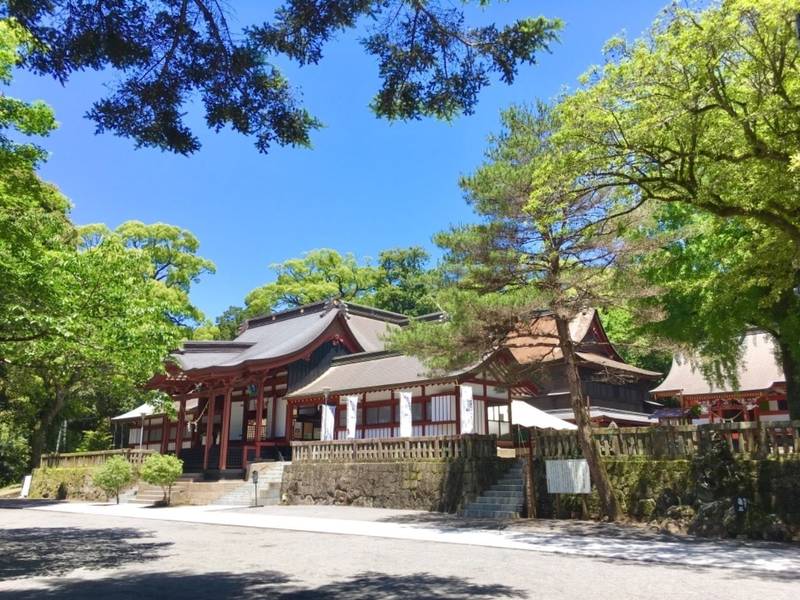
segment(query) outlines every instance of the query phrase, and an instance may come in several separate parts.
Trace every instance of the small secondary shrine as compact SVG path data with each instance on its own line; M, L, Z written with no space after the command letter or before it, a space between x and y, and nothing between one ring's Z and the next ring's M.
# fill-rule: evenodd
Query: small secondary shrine
M663 374L627 364L609 340L596 309L584 310L569 322L570 336L577 352L579 374L584 393L590 406L590 416L593 424L601 427L614 426L647 426L657 424L652 414L654 403L649 402L649 390ZM528 403L558 418L570 421L574 421L563 356L558 342L555 321L550 313L544 313L531 323L528 329L509 340L510 352L519 363L531 366L531 376L536 382L536 392L526 399Z
M789 419L787 406L785 374L778 363L775 342L771 335L761 330L754 329L747 332L742 341L742 353L737 369L736 381L715 382L707 378L700 369L698 360L694 357L681 354L674 356L671 368L663 382L651 391L654 400L673 404L654 413L664 422L690 422L697 424L731 421L783 421Z
M347 430L348 402L351 406L352 432L356 438L400 437L400 408L411 411L412 435L457 435L465 432L507 434L510 430L510 405L512 398L529 396L537 390L531 382L512 382L514 356L502 349L483 361L463 370L431 375L417 358L386 352L385 339L391 331L410 322L407 316L358 305L330 300L246 321L241 333L234 341L190 341L174 354L165 374L155 377L150 385L169 394L176 403L177 420L172 420L145 405L114 419L127 445L174 453L184 460L185 471L239 471L254 459L289 458L291 440L316 440L324 437L343 438ZM460 404L467 395L474 410L465 424Z

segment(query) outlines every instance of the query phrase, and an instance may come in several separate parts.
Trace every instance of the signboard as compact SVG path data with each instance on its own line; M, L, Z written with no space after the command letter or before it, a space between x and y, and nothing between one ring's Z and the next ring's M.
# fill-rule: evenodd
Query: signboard
M461 425L460 432L463 434L470 434L475 433L473 389L470 385L460 385L460 421Z
M358 399L358 395L345 396L346 402L347 418L346 427L346 439L355 439L357 430L357 421Z
M328 441L333 440L334 435L335 415L335 406L331 405L322 405L321 420L321 441Z
M22 489L20 495L21 498L27 498L29 495L31 485L32 477L31 475L25 475L23 482Z
M410 437L413 435L412 422L412 392L405 391L400 393L400 426L399 433L400 437Z
M591 484L588 465L586 459L573 459L569 460L545 460L547 488L548 493L555 494L589 494L591 491Z

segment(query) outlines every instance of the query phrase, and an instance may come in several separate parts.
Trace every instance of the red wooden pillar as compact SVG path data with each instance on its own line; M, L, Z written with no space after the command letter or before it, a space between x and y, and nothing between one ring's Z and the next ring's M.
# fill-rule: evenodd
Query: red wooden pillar
M231 410L231 395L232 389L229 385L225 391L222 418L222 427L220 447L220 458L219 469L224 471L227 467L227 460Z
M294 406L287 398L286 402L285 429L285 437L287 441L291 441L293 438L293 416Z
M455 388L455 409L456 413L455 417L456 425L456 434L460 436L461 430L461 420L460 409L461 403L460 392L460 388L458 384L456 384L454 390Z
M213 426L216 401L216 396L212 394L207 400L207 415L206 438L204 452L203 469L207 471L208 467L210 449L214 442L213 435Z
M428 399L426 392L426 388L423 384L421 387L421 395L423 399L423 408L422 415L424 423L430 422L432 419L431 412L432 414L432 400ZM421 431L421 435L426 436L429 432L429 425L423 425Z
M273 377L271 387L271 402L272 408L270 421L268 425L270 429L270 433L269 437L273 440L276 436L275 427L276 420L277 402L277 395L275 375L273 372Z
M366 440L366 423L367 401L367 394L365 391L362 395L361 409L361 438ZM358 426L356 428L358 431Z
M509 436L510 434L512 444L516 447L516 439L520 436L514 437L514 429L512 415L512 397L511 390L509 387L508 392L508 408L509 430Z
M264 382L262 378L258 385L257 391L256 408L256 422L254 438L255 448L255 457L260 459L260 452L262 436L262 425L264 406Z
M167 454L168 444L169 432L171 424L168 414L164 414L161 418L162 432L161 445L160 454Z
M183 430L185 427L185 411L186 399L182 397L179 401L179 406L177 427L175 445L175 456L179 458L182 447L183 435Z

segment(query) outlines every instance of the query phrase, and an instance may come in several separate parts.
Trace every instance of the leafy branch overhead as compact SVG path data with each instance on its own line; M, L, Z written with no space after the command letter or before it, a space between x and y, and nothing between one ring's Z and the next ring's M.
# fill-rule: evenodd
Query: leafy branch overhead
M185 121L186 105L196 97L203 103L207 126L216 131L226 127L253 138L260 153L275 145L309 146L311 132L321 125L300 103L296 92L274 63L283 56L304 65L319 63L326 43L347 30L363 32L362 45L378 62L381 85L371 105L377 116L390 119L448 118L473 112L480 91L495 73L505 84L513 83L520 65L534 63L538 52L549 50L561 25L559 21L542 17L522 19L501 28L494 24L477 25L468 22L469 1L460 6L434 0L287 0L275 12L271 21L244 27L241 33L229 25L230 11L216 0L8 0L2 12L14 18L31 32L34 41L25 65L36 73L52 76L64 84L75 71L112 69L122 75L108 96L95 101L88 113L100 132L109 131L134 140L138 146L156 147L182 154L194 153L201 146L197 135Z

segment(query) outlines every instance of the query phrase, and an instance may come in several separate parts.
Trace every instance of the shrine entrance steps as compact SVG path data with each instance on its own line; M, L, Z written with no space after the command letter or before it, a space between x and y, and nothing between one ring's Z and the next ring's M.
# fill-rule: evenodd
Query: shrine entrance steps
M286 461L270 461L251 465L249 471L257 470L259 474L258 488L258 499L257 504L262 506L277 505L281 503L280 492L284 468L291 463ZM219 505L251 506L256 504L255 499L256 486L252 482L252 474L247 483L243 484L238 488L215 500L212 504Z
M185 474L172 486L171 497L171 504L209 505L222 496L242 486L242 479L234 480L204 481L201 474ZM140 482L136 495L131 498L130 502L141 504L155 504L161 502L163 498L163 492L160 486L155 486Z
M472 518L514 519L520 517L524 503L524 484L523 461L517 461L505 475L489 489L484 492L474 501L468 504L462 512L462 516Z

